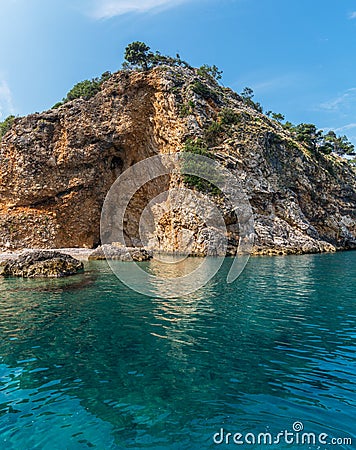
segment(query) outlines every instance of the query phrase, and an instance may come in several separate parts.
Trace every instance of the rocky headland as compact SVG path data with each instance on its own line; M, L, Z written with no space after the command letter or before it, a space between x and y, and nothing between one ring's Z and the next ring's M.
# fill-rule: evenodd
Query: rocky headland
M323 154L298 141L290 131L245 102L243 98L228 88L222 87L211 77L205 77L194 68L161 66L147 71L122 70L112 75L102 85L99 92L88 100L76 99L51 110L16 119L0 143L0 251L14 251L27 248L97 247L100 243L100 215L105 196L118 176L135 163L153 155L180 152L193 145L204 147L204 152L236 174L251 204L254 216L254 254L312 253L356 248L356 185L354 169L342 158L333 154ZM182 250L176 237L184 229L191 231L197 243L191 254L205 254L204 225L185 204L178 209L166 212L158 220L154 233L160 243L159 251L178 252ZM152 198L169 188L184 186L183 177L159 177L137 194L125 224L124 233L127 247L141 247L138 227L141 214ZM230 255L237 247L239 232L237 219L225 204L222 208L228 232Z

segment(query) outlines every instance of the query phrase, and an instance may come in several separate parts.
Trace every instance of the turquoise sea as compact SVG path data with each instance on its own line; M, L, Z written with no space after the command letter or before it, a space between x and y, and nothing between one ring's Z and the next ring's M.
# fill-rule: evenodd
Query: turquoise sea
M228 285L225 281L231 262L226 259L220 272L202 289L186 297L171 299L143 296L132 291L118 281L105 262L87 263L85 274L61 280L20 280L8 279L0 281L0 450L145 449L283 448L356 449L356 251L337 254L251 258L245 270L236 282ZM302 431L323 437L321 442L296 443L302 436ZM284 430L293 433L294 442L276 441L275 437ZM239 434L251 443L236 444L225 433ZM253 444L259 433L270 433L274 440ZM332 446L331 439L339 439Z

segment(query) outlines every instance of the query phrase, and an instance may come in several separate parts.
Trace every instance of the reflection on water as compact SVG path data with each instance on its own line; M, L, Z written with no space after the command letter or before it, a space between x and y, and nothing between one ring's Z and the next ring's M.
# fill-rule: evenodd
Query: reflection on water
M181 256L165 255L164 256L160 255L158 259L154 258L147 266L147 271L153 275L157 277L164 278L177 278L185 276L197 269L202 264L203 260L202 258L198 258L186 257L183 260Z
M125 449L129 448L176 449L213 449L212 435L223 427L228 430L246 432L289 429L294 421L301 420L307 430L332 436L354 436L356 317L355 294L356 252L332 255L267 258L253 258L236 284L225 284L232 260L227 259L218 275L203 288L189 296L172 299L140 296L122 285L104 263L90 263L86 274L63 280L2 280L0 284L0 368L1 380L0 403L0 448L21 450L30 448L51 449ZM190 258L178 269L173 265L158 266L154 261L145 269L151 271L190 270L198 261Z
M183 296L190 295L200 288L204 286L214 277L221 267L224 262L224 258L215 257L197 258L188 258L183 262L179 256L175 257L171 256L170 262L154 259L147 263L135 264L118 261L108 261L111 269L120 281L137 293L149 296L156 296L162 298L178 298Z

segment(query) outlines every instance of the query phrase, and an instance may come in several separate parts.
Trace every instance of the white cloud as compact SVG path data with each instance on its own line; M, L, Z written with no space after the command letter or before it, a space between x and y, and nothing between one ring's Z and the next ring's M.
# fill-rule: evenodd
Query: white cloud
M286 74L284 75L269 79L266 79L262 81L253 83L253 82L250 83L256 94L263 92L271 92L283 88L287 88L296 85L300 80L300 74Z
M240 90L245 86L252 87L257 98L262 94L272 94L283 89L287 89L291 88L295 89L305 84L306 82L306 75L302 72L292 72L273 74L267 73L260 71L255 71L251 72L245 72L242 77L235 81L230 83L230 87Z
M4 79L0 79L0 120L2 120L7 116L10 114L14 114L14 109L11 91L7 83Z
M356 19L356 11L352 12L349 14L349 19L352 19L350 20L355 19Z
M128 13L142 13L154 10L163 10L192 0L95 0L94 7L91 15L96 19L106 19Z
M356 102L356 88L350 88L342 94L335 98L321 104L320 105L320 109L328 111L338 111L347 107L348 107Z
M341 127L335 129L336 132L343 132L356 128L356 123L352 123L345 125Z

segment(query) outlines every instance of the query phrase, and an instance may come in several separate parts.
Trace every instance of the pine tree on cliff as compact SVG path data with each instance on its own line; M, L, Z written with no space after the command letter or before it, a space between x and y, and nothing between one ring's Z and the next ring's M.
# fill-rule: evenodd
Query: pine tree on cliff
M126 62L130 65L134 67L139 67L144 70L148 70L153 57L154 56L152 52L150 52L150 48L144 43L139 41L135 41L128 45L125 50L125 55L124 55Z

